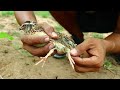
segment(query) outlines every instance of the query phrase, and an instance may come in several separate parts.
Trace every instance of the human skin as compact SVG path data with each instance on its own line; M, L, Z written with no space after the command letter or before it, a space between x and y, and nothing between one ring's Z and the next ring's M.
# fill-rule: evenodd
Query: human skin
M71 51L71 55L73 59L75 62L75 70L78 72L85 72L98 71L102 66L104 62L104 59L106 55L106 53L120 53L120 15L117 22L117 25L113 33L104 39L88 38L90 39L85 40L81 43L77 45L77 47L72 50ZM54 32L54 28L45 23L43 26L45 30L45 32L49 35L44 37L38 37L30 39L32 38L28 36L25 36L21 39L23 43L23 47L32 54L38 56L42 56L46 55L51 48L53 48L53 45L50 43L49 43L44 47L40 48L36 48L32 46L32 45L40 43L44 43L45 42L45 38L47 38L46 41L47 43L49 40L49 36L53 38L57 38L57 35L54 33L51 32ZM76 14L76 12L70 11L50 11L51 15L67 30L72 34L74 34L80 38L83 38L83 35L81 31L80 33L80 28L75 20ZM19 24L20 25L26 21L35 21L37 22L36 18L33 11L15 11L15 16ZM89 57L83 58L79 57L85 52L87 52L89 55ZM44 53L42 52L44 49ZM51 35L53 34L53 36Z

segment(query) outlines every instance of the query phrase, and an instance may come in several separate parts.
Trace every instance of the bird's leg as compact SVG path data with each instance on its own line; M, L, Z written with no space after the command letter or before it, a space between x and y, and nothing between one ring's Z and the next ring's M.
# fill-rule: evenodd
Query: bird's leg
M34 65L37 65L42 62L43 62L42 68L43 67L48 57L51 56L52 52L53 53L55 49L54 47L53 49L51 49L45 57L39 57L42 59Z
M67 52L67 56L70 63L73 69L74 69L74 65L75 63L70 54L70 52Z

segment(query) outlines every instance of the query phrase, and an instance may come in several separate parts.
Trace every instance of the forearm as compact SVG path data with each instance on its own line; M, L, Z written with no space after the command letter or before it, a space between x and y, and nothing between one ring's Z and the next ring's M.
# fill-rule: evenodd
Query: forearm
M120 53L120 16L118 16L118 19L117 24L115 30L112 34L105 38L105 42L106 50L107 52L116 53Z
M37 22L35 15L33 11L14 11L15 17L19 25L23 24L25 21L33 21Z
M77 36L80 38L84 37L83 36L82 32L80 32L80 28L77 23L76 20L76 12L74 11L50 11L50 12L55 19L56 19L59 24L61 24L61 26L63 26L68 32Z

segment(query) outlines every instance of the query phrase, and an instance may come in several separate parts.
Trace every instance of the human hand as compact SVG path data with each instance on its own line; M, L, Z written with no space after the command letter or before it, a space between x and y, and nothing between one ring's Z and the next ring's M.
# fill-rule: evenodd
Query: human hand
M78 45L75 49L71 50L71 55L73 59L75 62L75 71L78 72L89 72L98 71L102 66L104 62L105 54L106 56L106 51L105 46L103 40L99 39L92 38L85 40L85 41ZM85 53L86 52L87 52L89 56L90 57L83 57L85 58L80 57L81 55Z
M37 25L41 25L44 30L45 31L47 35L41 36L35 35L37 36L33 35L35 36L30 35L26 35L22 36L21 40L23 43L23 48L29 52L33 55L38 56L45 56L49 51L49 50L53 48L55 46L53 44L49 42L50 38L50 37L56 39L57 38L57 34L54 32L54 28L46 23L41 23L43 24L39 24ZM47 44L45 46L41 47L36 47L34 46L38 44Z

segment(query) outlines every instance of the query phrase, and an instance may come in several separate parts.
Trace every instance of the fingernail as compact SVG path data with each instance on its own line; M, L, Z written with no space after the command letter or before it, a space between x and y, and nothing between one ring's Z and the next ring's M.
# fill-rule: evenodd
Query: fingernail
M44 39L46 43L47 42L49 41L49 37L47 37Z
M57 37L57 34L54 32L52 32L52 36L55 37Z
M54 45L52 43L49 47L49 49L55 48L54 47Z
M78 53L76 49L73 49L69 52L73 55L77 55L77 53Z

